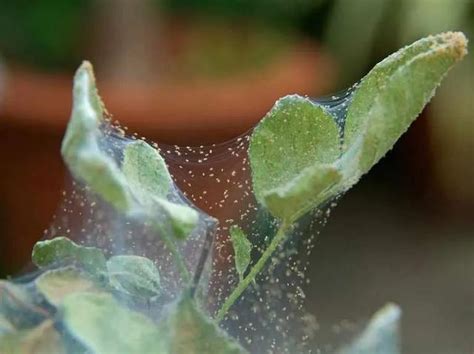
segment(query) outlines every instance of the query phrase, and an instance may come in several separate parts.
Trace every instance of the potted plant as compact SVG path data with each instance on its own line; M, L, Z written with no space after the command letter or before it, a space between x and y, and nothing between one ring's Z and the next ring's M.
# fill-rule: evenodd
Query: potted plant
M341 99L316 101L295 94L281 98L247 137L236 141L243 147L248 140L247 156L251 173L251 187L257 204L248 207L263 210L271 227L264 233L248 235L245 229L254 224L252 214L242 213L240 219L227 220L233 252L233 278L213 267L219 245L213 242L217 220L194 206L175 184L162 155L167 153L140 139L127 137L124 131L111 120L97 91L92 67L87 61L77 70L74 81L72 114L61 148L62 156L74 180L74 187L63 205L64 214L51 230L51 238L38 242L33 249L32 260L39 271L23 278L0 282L0 346L2 352L95 353L133 352L156 353L191 353L302 352L308 349L307 337L291 337L301 324L290 312L301 303L296 293L290 292L280 279L289 279L287 273L300 272L293 242L298 239L305 245L307 235L301 229L305 217L320 216L326 206L349 189L383 157L419 114L448 70L466 54L466 39L462 33L448 32L422 39L398 51L378 64ZM360 337L341 349L341 353L397 353L399 308L395 305L389 305L376 314ZM222 276L226 279L221 290L216 311L209 311L208 297ZM256 313L262 322L257 324L247 320ZM286 273L278 276L278 265L283 265ZM175 146L175 153L186 153Z

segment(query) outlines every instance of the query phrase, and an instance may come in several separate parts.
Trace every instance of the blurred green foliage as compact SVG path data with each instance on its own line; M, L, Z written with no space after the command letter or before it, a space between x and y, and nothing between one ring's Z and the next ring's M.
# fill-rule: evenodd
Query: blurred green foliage
M42 67L47 69L68 66L74 63L74 59L81 50L81 43L84 39L85 22L88 18L88 12L92 0L70 0L66 1L50 0L33 1L29 0L0 0L0 51L5 57L17 60L23 63Z
M338 64L340 71L338 86L343 89L354 82L365 73L377 62L395 49L417 39L428 35L446 31L463 31L468 38L472 38L472 29L474 22L474 0L368 0L357 1L345 0L335 0L328 15L328 23L323 37L323 41L333 55ZM462 66L469 65L467 60Z
M285 25L295 25L308 13L319 7L325 0L294 0L290 1L286 0L230 0L226 1L218 0L154 0L157 4L162 5L165 10L174 12L195 14L202 15L209 17L225 18L229 20L247 19L253 19L261 23Z

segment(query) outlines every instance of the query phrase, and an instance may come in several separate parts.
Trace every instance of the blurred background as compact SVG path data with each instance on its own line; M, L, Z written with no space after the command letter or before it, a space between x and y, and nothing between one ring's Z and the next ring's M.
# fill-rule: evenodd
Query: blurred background
M100 91L109 110L129 130L158 142L181 145L197 145L226 141L250 129L269 109L277 98L291 92L318 97L342 90L358 80L377 62L400 47L428 34L449 30L461 30L474 39L474 0L228 0L70 0L14 1L0 0L0 276L14 274L28 262L32 245L40 238L56 210L65 180L65 170L59 154L60 144L70 112L72 74L82 60L87 59L94 63ZM320 325L319 340L327 352L341 331L349 333L388 300L399 303L403 310L403 353L472 353L474 349L474 243L474 61L471 54L450 73L425 111L383 161L339 202L317 242L310 264L310 284L306 287L307 306Z

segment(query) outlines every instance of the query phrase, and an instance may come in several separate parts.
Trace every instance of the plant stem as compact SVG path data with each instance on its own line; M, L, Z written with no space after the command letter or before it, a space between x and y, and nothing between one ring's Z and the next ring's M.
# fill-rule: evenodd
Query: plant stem
M192 286L190 290L191 297L194 297L199 282L201 277L204 270L205 264L206 262L213 243L215 229L206 231L206 237L203 245L203 249L200 256L196 270L194 274L193 282Z
M285 238L288 227L288 223L283 222L280 226L275 236L272 240L270 244L261 256L257 262L251 269L247 276L242 279L237 286L227 298L222 306L218 312L215 319L218 322L222 321L224 317L236 301L256 277L263 269L266 263L283 241Z
M162 239L168 249L171 253L178 267L178 270L182 278L185 283L189 283L191 278L190 274L184 262L182 255L178 250L175 244L163 227L157 223L155 225L159 231Z

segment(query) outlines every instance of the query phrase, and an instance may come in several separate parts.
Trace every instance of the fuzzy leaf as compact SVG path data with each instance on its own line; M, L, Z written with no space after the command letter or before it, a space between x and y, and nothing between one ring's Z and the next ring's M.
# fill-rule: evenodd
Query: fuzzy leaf
M336 183L339 177L336 171L330 166L340 155L340 146L339 129L334 119L323 107L297 95L292 95L280 99L254 130L250 141L249 154L252 169L253 187L257 200L268 208L273 215L287 221L293 221L297 217L317 206L322 191L326 190ZM318 175L322 170L324 177ZM297 216L293 211L298 211Z
M106 259L102 252L97 248L78 245L72 241L65 237L57 237L53 239L37 242L33 248L32 257L33 263L40 268L44 268L54 266L76 265L82 267L92 274L100 273L106 270Z
M451 67L467 53L466 47L467 41L462 33L449 32L423 38L391 55L378 64L363 78L353 95L352 101L348 110L344 133L345 137L345 150L358 149L358 163L355 170L349 168L349 173L358 177L351 179L352 184L361 175L365 173L381 158L389 151L401 135L405 132L434 94L435 90Z
M230 227L230 234L234 251L234 260L237 271L240 279L243 279L243 276L249 264L251 259L251 255L252 245L243 231L239 226L235 225Z
M69 124L63 141L61 150L64 160L74 177L83 182L106 201L121 211L130 210L131 202L130 194L123 175L113 159L100 149L98 142L101 133L100 126L103 120L104 110L103 104L97 92L93 71L90 63L84 62L77 71L74 78L73 99L73 107Z
M399 324L401 311L397 305L393 304L388 304L375 313L365 330L350 346L343 349L338 353L342 354L400 354Z
M173 311L165 323L163 330L167 332L167 344L169 353L176 354L184 353L189 354L240 354L247 353L237 342L220 329L220 328L198 309L196 304L193 299L185 296L176 304Z
M66 354L66 350L59 333L54 327L54 324L52 320L46 320L38 326L30 330L25 330L13 333L0 337L0 353L11 354Z
M110 295L106 294L82 293L77 293L66 297L62 305L62 312L63 322L69 334L94 354L129 353L163 354L168 353L163 346L162 336L155 324L147 317L137 312L132 311L121 305Z
M58 306L61 304L65 297L73 293L80 292L98 292L100 289L95 282L77 269L73 267L66 267L47 271L38 277L35 281L36 286L39 291L51 305Z
M171 232L178 238L185 238L194 228L198 221L198 213L193 209L184 204L178 204L167 200L166 197L172 186L172 180L164 161L155 148L142 141L138 141L128 145L125 149L122 169L132 193L142 206L153 214L162 214L166 217L159 219L154 218L153 223L159 223L161 227L165 223L169 222L171 227Z
M70 121L62 145L62 155L69 169L75 178L84 183L95 193L119 211L127 214L141 217L162 227L164 223L169 222L174 236L182 238L188 235L196 225L198 218L197 212L186 205L173 203L166 200L167 195L172 187L172 181L163 158L159 155L158 151L145 142L141 141L136 141L127 145L124 150L124 158L121 168L108 151L104 151L99 142L105 138L100 126L104 123L105 108L97 92L92 67L89 62L84 62L77 71L74 79L73 100L73 107ZM165 213L166 217L157 217L157 213Z
M150 298L160 294L160 274L154 263L149 259L144 257L129 255L112 256L107 262L107 266L111 285L116 289L131 296L136 296L144 298Z
M179 204L170 202L165 199L159 198L155 199L156 204L156 208L162 213L167 216L166 220L170 223L173 235L179 239L183 239L187 237L196 226L198 222L199 218L198 212L190 207L183 204Z
M172 185L172 180L164 160L159 154L157 150L143 141L136 141L126 146L124 153L124 157L122 170L127 180L129 186L136 198L140 201L142 205L149 206L154 204L153 197L158 197L165 198L170 190Z
M335 166L327 164L321 164L308 167L303 170L300 175L284 186L268 191L265 195L267 207L271 210L274 215L282 219L294 221L310 210L336 195L339 190L335 188L342 179L342 175Z

